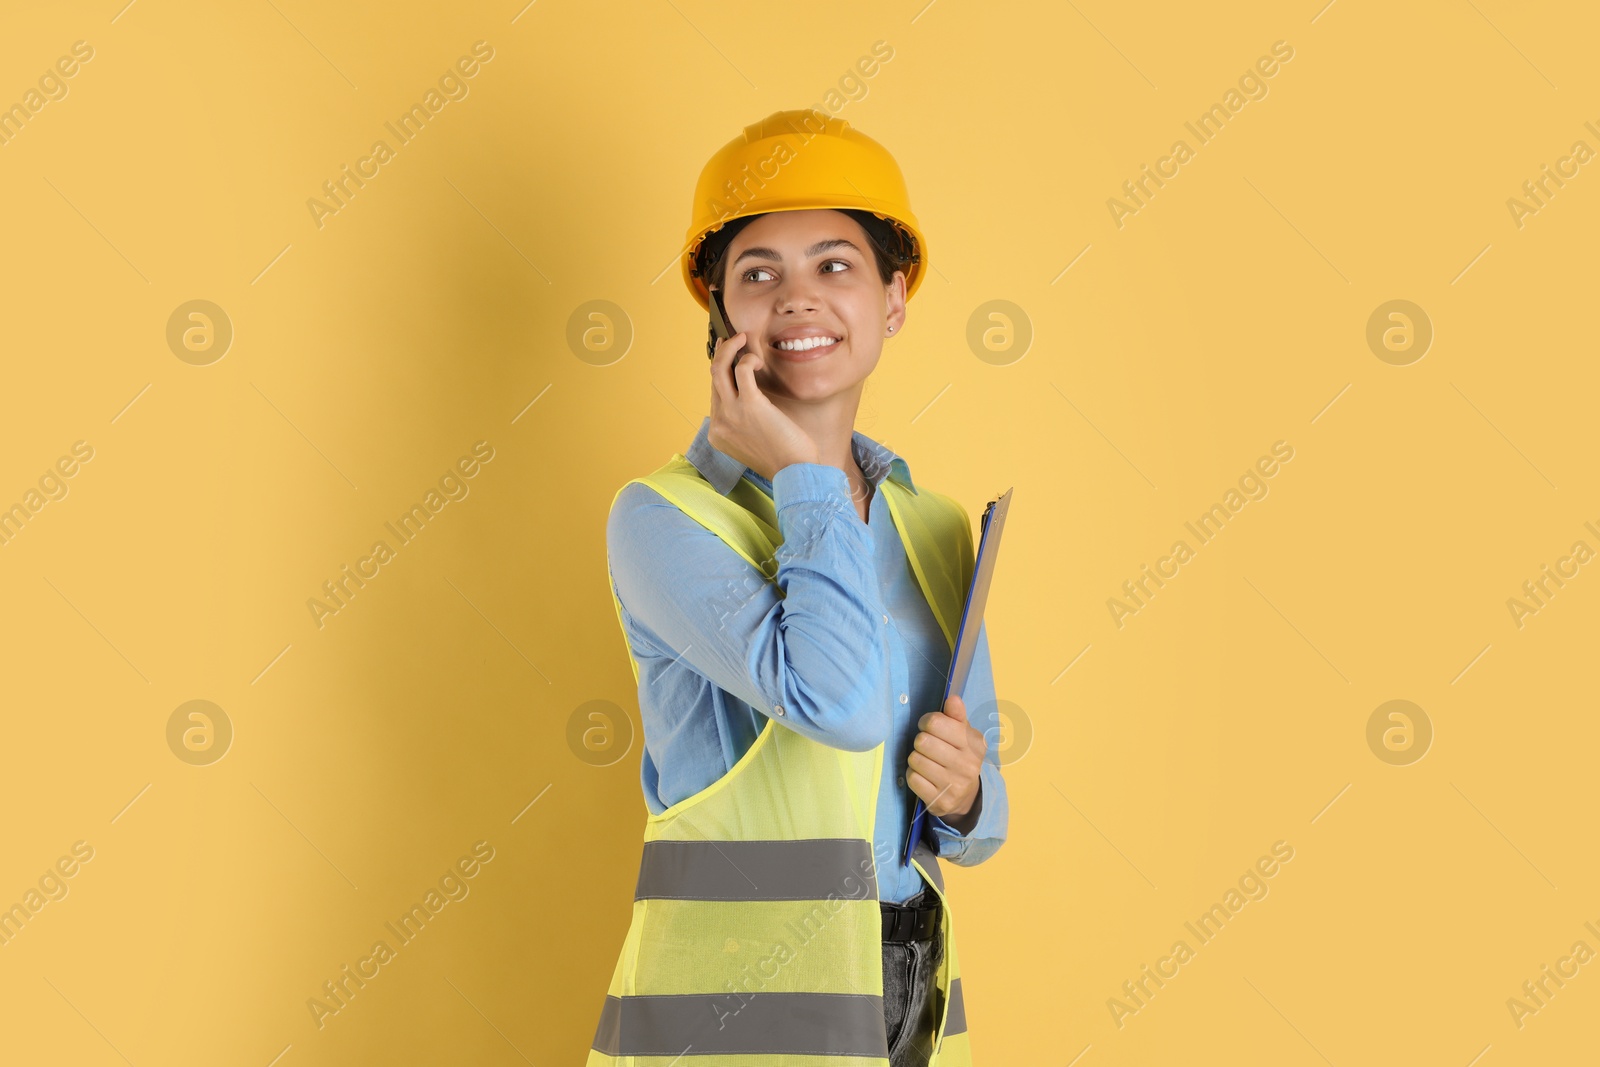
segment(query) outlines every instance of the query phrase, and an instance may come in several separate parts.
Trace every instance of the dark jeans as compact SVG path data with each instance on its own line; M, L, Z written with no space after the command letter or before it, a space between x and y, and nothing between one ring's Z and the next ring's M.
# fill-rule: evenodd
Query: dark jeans
M941 1007L936 975L943 956L942 933L936 930L933 938L927 941L883 942L883 1001L891 1067L926 1067L932 1053L932 1044ZM907 904L925 905L937 899L933 891L926 890Z

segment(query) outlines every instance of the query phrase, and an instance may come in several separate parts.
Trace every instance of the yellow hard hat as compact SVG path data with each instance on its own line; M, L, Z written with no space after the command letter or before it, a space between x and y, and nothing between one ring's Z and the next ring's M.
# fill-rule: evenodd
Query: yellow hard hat
M697 268L697 257L704 239L734 219L770 212L813 209L860 209L886 220L902 234L907 250L907 300L917 289L927 266L927 251L920 227L911 210L903 174L890 153L878 142L851 127L847 121L813 109L779 111L750 126L711 157L697 180L682 265L685 282L701 306L709 311L709 292Z

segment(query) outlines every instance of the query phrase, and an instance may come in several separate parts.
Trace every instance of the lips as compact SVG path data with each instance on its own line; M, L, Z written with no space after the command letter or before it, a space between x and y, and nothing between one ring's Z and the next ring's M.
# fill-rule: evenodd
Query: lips
M802 350L791 351L778 347L775 342L770 346L774 354L781 359L794 362L803 362L818 359L835 351L843 341L836 340L828 344L818 345Z
M792 362L803 362L813 360L832 353L842 341L842 335L815 323L792 326L780 331L769 339L768 346L778 358ZM786 349L779 346L797 342L809 342L811 347L795 350ZM832 339L828 344L814 344L818 339Z

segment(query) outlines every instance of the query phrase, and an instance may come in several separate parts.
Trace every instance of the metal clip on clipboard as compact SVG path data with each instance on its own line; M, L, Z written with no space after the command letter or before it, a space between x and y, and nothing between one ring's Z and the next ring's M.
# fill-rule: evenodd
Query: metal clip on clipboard
M1012 489L1008 489L988 503L982 516L980 539L972 581L968 589L944 695L939 706L941 710L952 692L964 697L964 691L976 649L984 607L989 590ZM922 799L913 793L915 800L910 827L903 850L902 865L909 866L916 843L921 839L927 809Z

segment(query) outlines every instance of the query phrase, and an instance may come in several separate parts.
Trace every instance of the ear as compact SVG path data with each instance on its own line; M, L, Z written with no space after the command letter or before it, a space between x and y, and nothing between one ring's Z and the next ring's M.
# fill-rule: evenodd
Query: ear
M902 331L906 317L906 278L904 272L897 270L890 282L885 288L886 315L886 329L888 337Z

